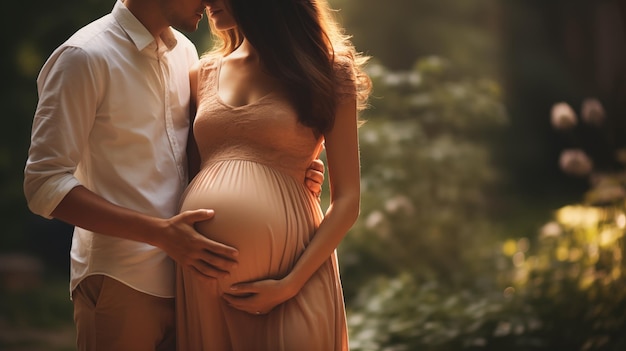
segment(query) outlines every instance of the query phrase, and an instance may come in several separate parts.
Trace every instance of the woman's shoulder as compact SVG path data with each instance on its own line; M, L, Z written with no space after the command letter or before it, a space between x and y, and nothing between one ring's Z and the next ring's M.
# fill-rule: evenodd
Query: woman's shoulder
M219 61L221 58L221 56L217 54L213 53L206 53L201 56L200 59L197 64L197 67L202 70L213 70L217 68L218 66Z
M211 87L215 86L217 74L216 73L219 66L219 56L214 55L204 54L190 69L190 83L196 85L198 89L197 92L200 95L207 93Z
M336 54L333 63L334 78L337 91L341 99L354 96L356 92L356 69L354 57L348 54Z
M219 66L219 61L220 57L216 55L210 54L203 54L200 58L190 69L190 74L196 77L201 80L209 80L216 74L214 74Z

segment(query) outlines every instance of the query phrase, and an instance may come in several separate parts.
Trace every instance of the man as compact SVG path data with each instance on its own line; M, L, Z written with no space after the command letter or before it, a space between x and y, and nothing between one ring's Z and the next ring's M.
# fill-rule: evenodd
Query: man
M237 250L210 240L195 231L194 223L212 219L212 210L200 210L177 213L178 201L188 181L185 149L189 130L189 88L188 69L198 58L196 50L191 42L169 26L188 31L196 30L208 1L196 0L119 0L109 14L81 29L51 55L38 76L39 101L34 119L28 160L25 169L24 191L31 211L48 218L56 218L75 226L71 252L71 289L79 350L151 351L175 349L174 302L174 264L171 259L210 278L227 274L236 264ZM321 183L319 173L308 176ZM319 184L308 187L319 190Z

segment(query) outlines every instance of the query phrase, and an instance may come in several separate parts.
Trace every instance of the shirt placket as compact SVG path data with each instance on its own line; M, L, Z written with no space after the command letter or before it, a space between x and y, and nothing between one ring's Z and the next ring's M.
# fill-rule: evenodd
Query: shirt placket
M171 103L172 99L171 78L171 74L166 53L159 53L158 58L159 68L163 84L164 110L165 126L168 139L174 160L177 168L179 179L183 188L185 187L187 182L184 162L183 161L179 152L180 148L179 142L177 138L176 131L174 124L173 108Z

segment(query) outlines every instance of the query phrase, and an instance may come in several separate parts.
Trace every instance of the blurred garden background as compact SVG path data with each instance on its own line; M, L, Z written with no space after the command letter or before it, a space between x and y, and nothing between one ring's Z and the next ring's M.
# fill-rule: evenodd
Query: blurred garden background
M371 106L362 116L368 122L360 129L363 197L361 217L338 250L348 312L352 351L395 351L526 350L549 351L626 350L626 263L624 256L626 157L626 10L622 0L329 0L359 50L372 57L367 69L375 82ZM3 4L2 32L6 33L0 67L3 80L2 102L4 126L0 131L0 208L4 225L0 241L0 349L9 351L74 350L72 311L68 290L68 253L72 228L29 214L22 193L22 173L29 143L30 127L37 100L35 78L49 54L78 28L110 11L114 0L67 0L53 3L36 0L25 2L13 1ZM201 53L211 45L205 19L199 31L189 35Z

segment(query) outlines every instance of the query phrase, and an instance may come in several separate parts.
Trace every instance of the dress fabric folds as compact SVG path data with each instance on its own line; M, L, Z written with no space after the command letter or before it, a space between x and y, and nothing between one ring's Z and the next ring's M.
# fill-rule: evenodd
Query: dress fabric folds
M179 351L348 351L348 340L344 305L336 254L326 261L295 297L280 305L267 314L255 315L237 310L227 305L221 296L233 283L282 278L289 272L312 238L323 217L319 203L304 185L305 170L322 148L322 138L311 129L299 123L295 110L280 93L272 93L246 106L230 106L221 99L219 93L221 59L205 57L199 72L198 109L194 124L194 134L201 157L201 170L190 183L181 201L181 210L208 208L216 210L214 218L196 225L198 230L209 238L239 249L238 266L229 277L216 280L199 277L198 273L177 267L177 342Z

